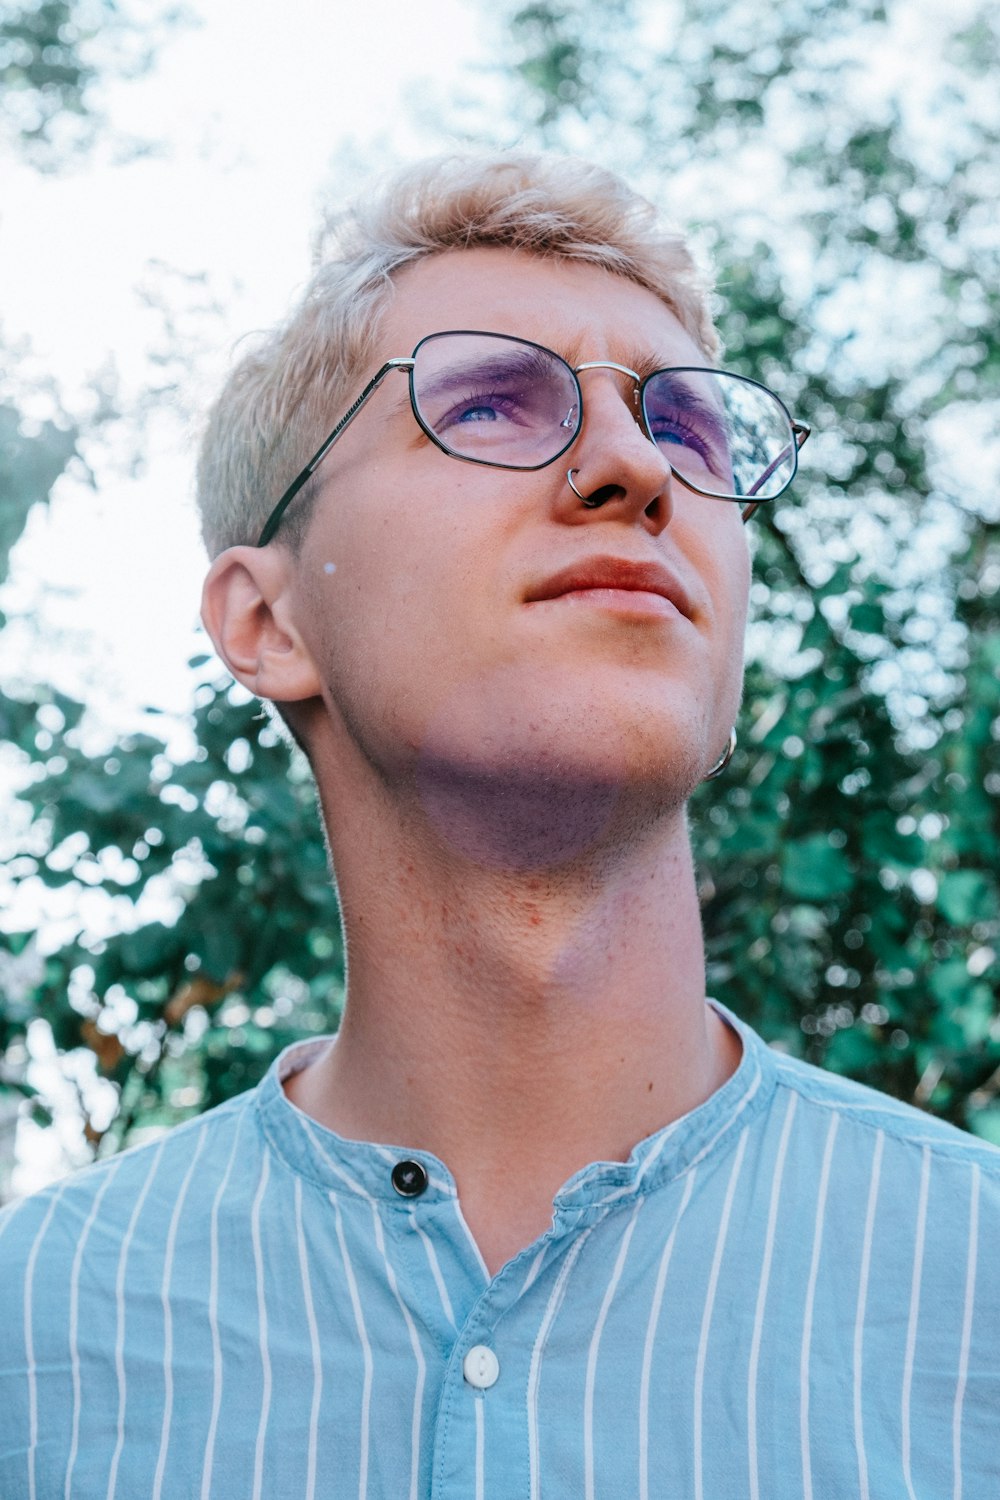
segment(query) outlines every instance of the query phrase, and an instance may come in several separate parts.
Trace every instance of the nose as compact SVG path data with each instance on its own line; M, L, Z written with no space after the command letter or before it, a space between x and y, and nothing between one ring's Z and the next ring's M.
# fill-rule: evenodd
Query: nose
M572 485L567 482L560 489L561 519L578 523L616 518L640 523L653 535L661 533L674 513L670 465L644 431L638 404L638 380L630 370L610 364L589 364L580 368L584 396L581 431L563 459L571 467Z

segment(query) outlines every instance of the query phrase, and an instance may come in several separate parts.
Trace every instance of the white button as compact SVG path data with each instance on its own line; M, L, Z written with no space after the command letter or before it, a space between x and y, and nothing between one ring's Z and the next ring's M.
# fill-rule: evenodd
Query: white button
M493 1350L485 1346L479 1345L471 1348L467 1353L463 1362L463 1372L465 1380L471 1385L479 1389L488 1389L497 1381L500 1369L498 1360Z

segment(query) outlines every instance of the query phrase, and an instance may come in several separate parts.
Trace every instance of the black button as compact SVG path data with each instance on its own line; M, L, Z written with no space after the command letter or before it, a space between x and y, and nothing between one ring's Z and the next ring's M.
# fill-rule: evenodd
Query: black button
M392 1170L391 1181L396 1192L401 1196L408 1198L419 1196L426 1190L428 1183L427 1172L421 1163L413 1160L404 1160L397 1163Z

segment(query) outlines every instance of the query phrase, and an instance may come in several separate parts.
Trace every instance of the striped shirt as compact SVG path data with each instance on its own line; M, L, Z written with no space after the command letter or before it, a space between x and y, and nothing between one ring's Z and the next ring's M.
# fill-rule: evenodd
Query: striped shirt
M342 1140L288 1102L280 1081L307 1061L316 1042L288 1049L258 1088L167 1134L17 1204L0 1215L0 1495L5 1500L235 1500L327 1497L396 1500L995 1500L1000 1493L1000 1152L882 1096L773 1052L735 1020L745 1045L741 1067L705 1104L639 1144L627 1163L596 1163L575 1174L556 1195L552 1227L491 1279L466 1226L449 1170L429 1154ZM427 1173L426 1190L406 1199L391 1184L399 1160L415 1159Z

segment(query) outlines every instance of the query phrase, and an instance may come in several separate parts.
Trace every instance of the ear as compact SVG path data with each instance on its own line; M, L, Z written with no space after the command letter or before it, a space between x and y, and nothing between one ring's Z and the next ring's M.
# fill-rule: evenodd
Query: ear
M285 548L240 546L227 549L216 558L206 578L202 596L202 620L218 652L235 678L256 695L278 703L300 701L321 695L321 681L315 663L295 623L292 605L294 573L292 560Z

